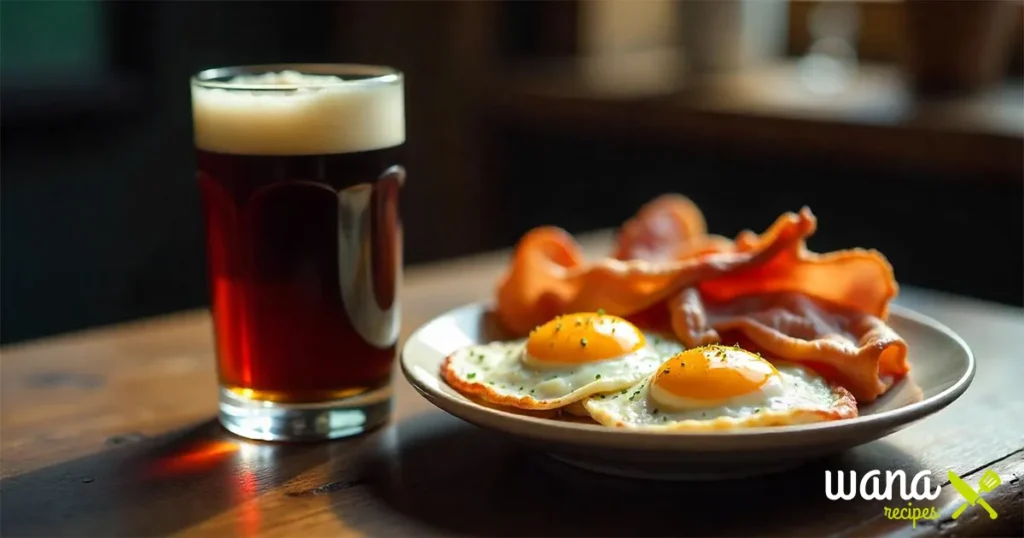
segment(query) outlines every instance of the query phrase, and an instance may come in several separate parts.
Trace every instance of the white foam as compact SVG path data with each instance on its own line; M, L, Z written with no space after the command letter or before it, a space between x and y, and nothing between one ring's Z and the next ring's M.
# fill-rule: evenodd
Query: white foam
M198 148L213 152L244 155L303 155L348 153L393 147L405 142L404 99L401 78L390 82L375 81L364 83L339 84L339 77L310 75L284 71L253 76L233 78L229 83L234 87L285 87L288 91L244 90L201 87L193 84L192 99L195 143Z

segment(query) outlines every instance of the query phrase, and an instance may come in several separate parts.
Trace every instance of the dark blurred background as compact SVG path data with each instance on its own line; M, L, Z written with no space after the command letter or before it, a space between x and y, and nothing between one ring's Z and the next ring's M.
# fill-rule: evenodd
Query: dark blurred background
M790 2L786 0L542 2L59 2L0 1L2 245L2 343L204 305L207 300L198 191L194 180L188 76L204 67L277 62L350 62L390 64L406 71L409 182L405 194L406 260L412 264L510 245L531 226L556 223L574 233L617 225L643 202L666 190L686 193L703 207L712 232L731 235L744 228L764 229L780 212L810 205L821 223L813 250L873 246L891 258L901 282L1021 306L1024 277L1022 217L1024 170L1024 87L1021 82L1024 9L1021 2L953 1Z

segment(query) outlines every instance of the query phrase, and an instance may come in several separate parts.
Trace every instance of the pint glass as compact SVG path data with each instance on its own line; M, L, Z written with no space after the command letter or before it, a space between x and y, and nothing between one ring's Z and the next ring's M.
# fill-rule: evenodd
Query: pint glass
M267 440L314 440L347 437L386 423L391 412L391 376L399 330L399 289L402 273L402 234L398 197L406 176L399 153L405 141L403 77L392 68L358 65L295 64L223 68L204 71L191 78L194 136L205 225L207 260L220 395L220 422L229 430L244 437Z

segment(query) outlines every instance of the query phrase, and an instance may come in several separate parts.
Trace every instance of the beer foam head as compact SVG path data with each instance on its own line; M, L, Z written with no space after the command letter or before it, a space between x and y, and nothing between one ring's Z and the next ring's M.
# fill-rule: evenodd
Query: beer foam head
M302 74L294 71L282 72L240 76L214 83L196 82L192 83L192 101L195 145L200 149L220 153L246 155L305 155L349 153L387 148L402 144L405 140L403 83L399 75L360 80L348 80L335 76Z

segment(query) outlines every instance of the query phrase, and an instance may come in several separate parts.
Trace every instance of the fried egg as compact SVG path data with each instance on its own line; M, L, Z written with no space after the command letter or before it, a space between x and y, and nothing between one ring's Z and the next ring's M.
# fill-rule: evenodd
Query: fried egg
M599 312L573 314L560 316L533 330L526 340L505 341L467 347L449 355L442 366L442 376L451 386L464 393L476 395L492 403L532 410L562 408L593 394L621 390L650 375L665 360L685 348L673 338L644 332L625 319Z
M755 354L737 347L712 345L687 350L674 356L660 365L658 369L633 386L612 394L599 394L585 400L583 405L592 418L599 423L607 426L667 431L713 430L808 423L857 417L856 401L846 389L831 384L808 368L795 364L777 362L773 364Z

